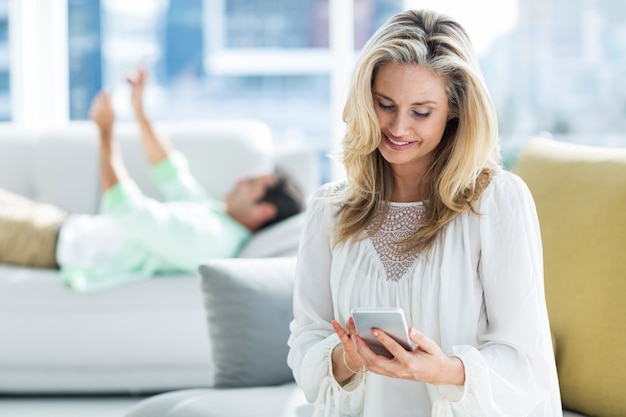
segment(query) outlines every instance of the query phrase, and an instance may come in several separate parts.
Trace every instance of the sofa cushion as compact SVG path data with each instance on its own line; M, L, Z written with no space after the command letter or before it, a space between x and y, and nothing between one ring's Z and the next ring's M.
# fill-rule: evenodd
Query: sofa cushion
M214 387L240 387L278 384L293 380L292 373L286 362L288 351L289 324L293 317L292 299L293 281L295 270L295 257L255 259L257 258L217 259L208 261L199 267L201 276L210 338L212 347L213 379Z
M169 275L87 294L77 294L63 284L57 270L15 267L0 265L0 393L148 393L195 387L211 386L212 364L207 352L211 349L210 341L206 336L206 324L199 277L192 275Z
M37 145L36 135L32 130L25 127L18 127L12 123L1 123L0 128L1 147L0 154L0 187L30 198L34 197L37 191L33 185L35 164Z
M564 407L586 414L609 417L626 415L624 388L626 384L626 314L626 252L626 149L603 148L569 144L538 138L528 142L513 170L528 184L536 203L543 238L546 295L553 334L556 340L556 359Z

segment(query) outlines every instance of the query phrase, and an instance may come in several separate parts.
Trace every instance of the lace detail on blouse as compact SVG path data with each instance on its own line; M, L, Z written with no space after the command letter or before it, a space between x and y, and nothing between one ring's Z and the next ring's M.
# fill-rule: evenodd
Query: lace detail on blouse
M399 243L417 230L419 226L423 223L426 213L426 207L422 204L392 204L390 206L382 225L370 239L373 246L378 255L387 275L387 279L396 282L400 280L406 272L414 263L416 259L416 255L404 254L401 252ZM378 221L374 221L367 229L369 233Z

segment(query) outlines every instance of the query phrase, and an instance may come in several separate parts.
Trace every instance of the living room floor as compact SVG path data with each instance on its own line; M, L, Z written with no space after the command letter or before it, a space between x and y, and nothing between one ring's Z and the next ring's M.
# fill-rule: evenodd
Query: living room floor
M26 396L12 397L4 397L0 396L0 416L5 417L123 417L131 408L135 404L145 398L140 396L124 396L120 397L114 396L86 397L30 397Z

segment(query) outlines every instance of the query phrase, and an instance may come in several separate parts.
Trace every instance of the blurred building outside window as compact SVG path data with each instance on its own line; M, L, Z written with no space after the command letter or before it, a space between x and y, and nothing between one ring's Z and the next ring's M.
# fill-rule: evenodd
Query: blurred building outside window
M226 118L252 118L264 120L272 128L278 144L285 147L304 146L319 150L322 162L332 143L330 138L341 134L340 120L341 106L357 50L388 17L404 8L402 0L305 0L295 2L288 0L133 0L67 0L70 50L70 97L71 119L86 119L90 100L100 88L111 90L119 119L129 119L133 116L128 100L128 87L123 81L124 75L141 61L150 68L151 80L146 99L149 113L156 120L180 120Z
M10 57L9 26L9 0L0 0L0 121L11 121L11 104L10 71Z
M402 9L425 7L449 13L466 27L475 44L483 72L497 108L503 144L521 143L530 136L546 132L561 140L599 145L626 146L626 83L622 75L626 70L626 3L619 0L421 0L135 0L0 0L0 120L12 120L16 123L43 124L87 120L90 101L100 88L112 91L119 119L132 119L124 75L139 62L145 63L152 73L147 98L148 110L155 120L190 120L220 118L257 118L269 123L280 146L307 146L319 150L320 155L337 148L342 134L341 112L354 61L364 43L387 18ZM38 27L37 34L27 28Z

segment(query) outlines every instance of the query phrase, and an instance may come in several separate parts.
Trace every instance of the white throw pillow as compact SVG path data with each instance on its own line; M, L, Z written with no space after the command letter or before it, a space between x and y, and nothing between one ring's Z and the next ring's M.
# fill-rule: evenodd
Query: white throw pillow
M301 232L303 227L305 213L303 212L290 217L259 231L251 237L249 241L244 246L238 255L239 258L257 258L293 256L297 255Z

